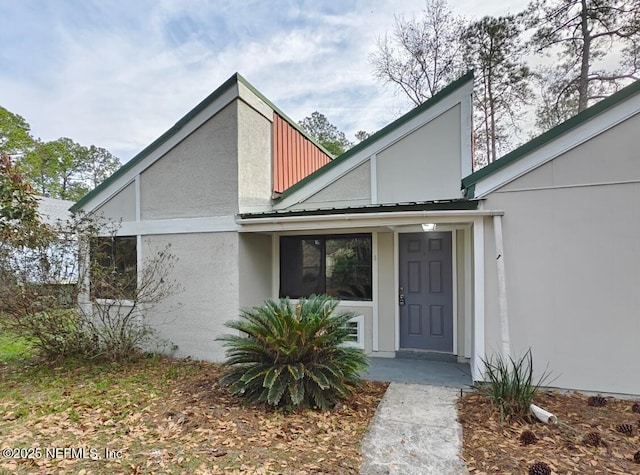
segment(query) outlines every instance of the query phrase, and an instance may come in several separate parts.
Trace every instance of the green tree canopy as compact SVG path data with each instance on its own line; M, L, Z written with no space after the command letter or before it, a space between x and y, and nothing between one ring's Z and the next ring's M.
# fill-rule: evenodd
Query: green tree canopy
M338 156L353 146L344 133L338 129L335 125L331 124L325 115L316 111L299 122L300 127L310 136L326 149L330 153L334 156Z
M462 38L464 45L464 56L467 66L475 70L474 107L474 121L476 141L475 158L478 164L491 163L508 150L513 132L519 130L519 120L524 106L528 103L531 90L528 81L530 74L529 68L524 64L522 58L524 51L519 23L515 17L487 17L468 25Z
M38 212L38 203L31 186L17 169L8 155L0 153L0 254L8 247L35 246L40 240L48 239L48 233L45 227L40 222Z
M27 173L34 185L36 192L45 196L76 201L100 183L117 169L120 164L119 160L105 149L93 146L87 147L81 145L68 138L61 138L50 142L38 142L34 148L17 161L19 165Z
M0 155L7 155L21 174L22 179L31 185L35 193L49 197L76 201L97 186L120 167L120 161L106 149L92 145L87 147L65 137L49 142L45 142L31 136L30 126L24 118L0 106Z
M24 118L7 110L6 108L0 106L0 154L13 155L22 154L34 146L34 140L30 133L30 127Z

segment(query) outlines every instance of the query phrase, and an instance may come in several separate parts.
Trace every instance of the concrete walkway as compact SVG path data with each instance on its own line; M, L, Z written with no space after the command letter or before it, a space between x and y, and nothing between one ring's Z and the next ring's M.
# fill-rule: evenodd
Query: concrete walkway
M457 419L455 404L461 389L472 383L467 365L428 361L372 358L369 371L362 376L368 379L392 381L381 402L362 442L362 464L360 473L364 475L436 475L461 475L469 473L460 457L462 445L462 431Z

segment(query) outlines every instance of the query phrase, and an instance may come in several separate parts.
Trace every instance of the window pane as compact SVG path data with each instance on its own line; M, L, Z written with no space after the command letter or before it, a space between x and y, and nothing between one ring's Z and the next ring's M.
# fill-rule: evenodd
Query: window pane
M322 239L294 237L282 237L280 241L280 296L293 298L306 297L312 294L320 294L324 292L323 284L322 253L323 243Z
M92 262L97 264L104 268L109 268L112 264L112 259L113 255L112 248L112 238L96 238L94 242L91 243L90 253Z
M91 290L94 298L117 299L133 298L137 287L137 260L136 237L125 236L110 238L98 238L91 246L92 273L91 280Z
M353 300L371 300L372 295L371 276L371 236L365 236L331 237L326 240L326 294L342 299Z
M115 249L114 254L118 283L123 292L123 295L129 297L133 296L137 287L137 262L136 237L116 237L114 240Z

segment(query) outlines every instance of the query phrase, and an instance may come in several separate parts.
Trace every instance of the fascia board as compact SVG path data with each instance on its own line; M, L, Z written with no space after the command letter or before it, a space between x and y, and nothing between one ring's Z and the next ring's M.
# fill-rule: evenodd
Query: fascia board
M503 210L450 210L446 211L417 211L397 212L365 213L356 213L337 215L330 215L260 218L239 218L235 221L240 227L239 232L274 232L291 230L338 229L355 229L375 227L383 227L416 224L422 224L427 218L431 222L443 224L470 222L479 217L498 215L503 215Z
M87 202L83 204L81 209L86 212L90 213L98 208L108 201L130 183L134 181L135 177L143 172L207 121L239 96L239 90L237 81L208 105L179 130L132 167L102 190L95 194Z
M531 152L526 156L489 175L475 183L474 197L480 199L531 171L575 148L593 138L603 133L640 112L640 94L637 94L626 101L596 116L584 123Z
M242 82L238 82L238 94L241 99L247 104L271 122L273 122L274 111L261 97L256 94L248 87Z

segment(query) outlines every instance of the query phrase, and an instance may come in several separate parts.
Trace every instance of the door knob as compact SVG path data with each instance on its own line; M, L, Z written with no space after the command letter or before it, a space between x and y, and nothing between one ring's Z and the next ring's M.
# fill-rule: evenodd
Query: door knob
M406 305L405 304L405 298L403 292L404 291L403 287L400 287L399 301L399 305L402 306Z

